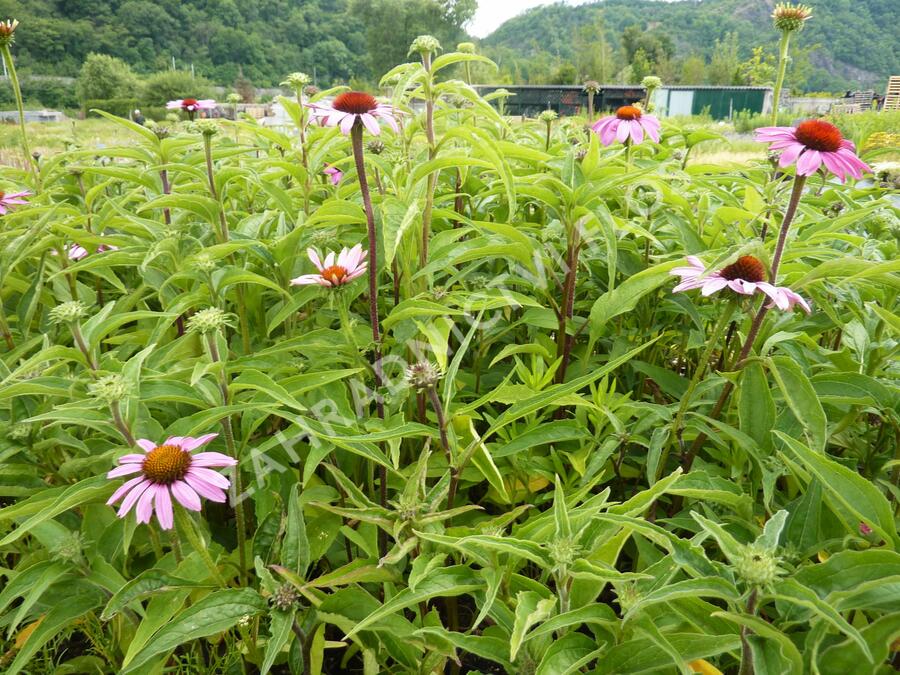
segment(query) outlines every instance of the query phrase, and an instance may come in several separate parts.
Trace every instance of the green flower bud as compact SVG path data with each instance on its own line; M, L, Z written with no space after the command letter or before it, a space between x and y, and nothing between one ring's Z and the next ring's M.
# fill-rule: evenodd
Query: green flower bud
M629 611L641 598L641 594L637 590L634 583L625 583L615 587L618 602L623 615Z
M581 552L581 547L575 542L569 538L565 537L554 540L548 546L549 553L557 569L569 568L580 556Z
M117 374L112 374L101 378L89 386L89 392L92 396L109 404L120 402L130 394L131 387L121 375Z
M780 574L778 566L779 558L774 553L763 547L756 544L751 544L743 546L740 557L734 563L736 574L751 586L767 586L774 582Z
M218 308L213 307L197 311L188 321L188 331L197 332L203 335L220 330L226 326L230 325L230 316L225 312Z
M442 375L441 371L436 365L427 361L424 361L410 365L406 370L406 379L408 383L418 391L423 391L432 387L439 381Z
M302 91L303 87L311 83L311 79L308 74L301 72L295 72L288 75L285 80L281 82L281 86L290 88L296 92Z
M210 119L201 119L201 120L194 122L194 130L200 133L205 137L211 137L220 131L219 125L214 121Z
M15 441L24 441L31 437L32 429L32 425L25 423L18 423L8 427L6 434L8 439Z
M583 83L583 91L587 93L597 94L601 92L601 87L600 83L594 80L588 80Z
M290 583L285 583L278 588L270 598L270 602L273 608L278 611L285 612L292 611L299 601L299 595L295 588Z
M543 111L538 115L538 119L544 122L549 124L558 119L558 114L554 111L549 109Z
M82 553L85 543L84 539L80 532L66 532L51 546L50 553L53 558L64 562L77 563L81 562L82 558Z
M476 51L476 45L471 42L462 42L457 45L457 51L461 53L470 54L474 54Z
M87 306L80 301L74 300L65 302L51 309L49 313L50 320L54 323L73 323L78 321L86 316L88 312Z
M243 102L243 98L239 93L234 92L228 94L226 98L226 102L233 105Z
M368 142L366 146L366 150L371 153L376 155L380 155L385 149L385 145L383 141L377 140L373 140Z
M648 75L643 78L641 82L641 86L646 89L650 90L654 90L662 86L662 79L656 76Z
M419 35L412 43L409 49L409 54L419 53L420 55L433 54L441 49L441 46L437 38L430 35Z

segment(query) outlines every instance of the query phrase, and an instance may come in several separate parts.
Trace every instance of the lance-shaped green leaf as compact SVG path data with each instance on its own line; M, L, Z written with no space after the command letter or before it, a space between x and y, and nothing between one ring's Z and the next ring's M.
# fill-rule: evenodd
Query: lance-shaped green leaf
M122 674L140 672L142 667L157 656L170 652L180 645L195 639L216 634L234 627L245 616L254 616L267 610L267 603L255 590L247 588L221 590L210 594L180 613L169 623L156 632L122 672Z
M210 587L200 582L175 576L161 569L152 568L141 573L129 581L123 586L111 597L101 615L101 620L108 621L133 601L139 600L153 594L184 588L188 589Z
M534 625L550 617L556 604L556 596L547 598L533 591L521 591L516 595L515 608L515 620L510 640L510 661L515 661L519 650L524 642L527 631Z
M403 589L378 609L356 624L344 637L348 639L357 633L370 627L384 617L435 597L453 597L476 591L483 587L483 581L476 576L470 568L461 565L448 567L437 571L427 579L423 580L414 592L409 589Z
M895 549L900 544L890 504L874 483L863 477L856 472L810 449L798 441L776 430L775 434L785 443L787 452L783 453L786 457L796 459L821 482L836 513L843 521L849 531L857 532L861 521L872 528L885 542L888 546Z

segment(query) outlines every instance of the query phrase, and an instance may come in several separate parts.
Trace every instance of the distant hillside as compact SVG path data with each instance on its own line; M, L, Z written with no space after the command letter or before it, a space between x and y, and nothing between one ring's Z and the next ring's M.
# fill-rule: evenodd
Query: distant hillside
M231 84L241 72L258 86L276 85L290 72L301 70L315 76L319 86L359 79L376 79L405 58L410 43L418 34L431 33L451 47L466 36L460 28L474 13L474 0L0 0L0 20L13 17L20 21L14 53L21 72L45 75L76 76L88 53L96 52L121 58L140 74L171 68L173 59L180 70L190 68L219 84Z
M556 4L535 8L506 22L482 42L487 50L535 59L548 56L569 61L576 60L576 42L572 37L579 28L602 20L606 39L618 49L621 32L631 25L667 36L673 42L678 57L698 54L710 59L716 41L731 33L736 34L741 59L749 57L754 47L763 46L773 54L777 49L778 35L771 25L770 15L775 2L771 0L680 0L673 2L649 0L606 0L590 4L574 6ZM808 53L810 71L806 76L806 87L811 90L831 90L869 85L883 89L887 76L900 74L900 0L805 0L813 9L813 15L794 43L802 49L817 46Z

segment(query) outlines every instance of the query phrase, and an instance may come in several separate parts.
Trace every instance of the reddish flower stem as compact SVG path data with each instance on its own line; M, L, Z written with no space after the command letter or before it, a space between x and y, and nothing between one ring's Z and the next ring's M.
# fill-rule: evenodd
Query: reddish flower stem
M801 198L803 188L806 181L806 176L796 175L794 185L781 227L772 262L772 266L769 275L770 283L775 283L786 243L786 238ZM732 369L741 369L751 350L761 328L768 309L764 300L756 313L745 341ZM707 438L706 434L701 432L695 439L687 453L682 456L682 465L685 471L689 471L698 451ZM718 400L709 415L711 419L717 420L729 399L734 387L731 381L727 381Z
M369 263L368 270L370 320L374 345L373 352L373 365L376 389L376 406L378 417L384 420L384 410L381 392L383 381L380 325L378 313L378 274L377 241L375 219L365 169L363 141L363 124L357 119L351 131L351 143L367 220L368 250ZM383 508L387 508L387 469L383 466L379 466L380 492L380 503ZM379 531L379 549L382 557L387 553L386 533Z

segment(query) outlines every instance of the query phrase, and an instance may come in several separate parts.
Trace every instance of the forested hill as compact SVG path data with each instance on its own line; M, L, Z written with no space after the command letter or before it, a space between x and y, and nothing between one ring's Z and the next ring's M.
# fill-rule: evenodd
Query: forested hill
M17 18L22 24L17 32L15 52L19 67L24 73L76 76L88 52L97 52L121 58L140 74L171 68L173 56L179 69L189 69L193 63L196 72L220 84L232 83L241 71L257 85L275 85L287 74L299 69L316 75L319 85L378 76L405 59L410 42L419 34L432 33L451 46L466 37L459 27L475 12L476 0L0 0L0 19Z
M622 31L632 25L671 39L676 57L684 58L692 54L702 55L708 61L712 58L716 40L724 40L729 33L735 33L741 59L749 57L754 47L763 46L774 56L779 39L769 19L775 0L679 0L672 2L648 0L607 0L578 6L555 4L536 8L508 21L484 41L496 56L535 58L546 55L571 61L577 60L579 43L572 37L582 26L603 24L606 39L618 50ZM882 90L887 76L900 74L900 2L896 0L803 0L813 8L813 16L795 42L808 56L807 88L833 90L865 83L877 84Z
M20 71L25 74L76 76L88 52L97 52L121 58L141 75L170 68L190 69L219 84L232 84L241 72L257 86L275 85L290 71L309 71L321 87L342 82L370 83L406 57L409 43L420 33L436 34L447 50L466 37L462 28L473 15L477 4L503 0L0 0L0 19L15 18L21 22L14 51ZM498 61L500 71L480 69L476 75L482 80L509 83L577 83L589 78L608 81L636 81L651 72L669 82L692 84L766 84L772 76L778 38L769 18L775 0L607 0L578 6L557 4L536 8L510 20L481 43L484 53ZM807 0L815 14L795 42L790 85L804 89L833 91L870 84L882 90L887 76L900 73L900 0Z

